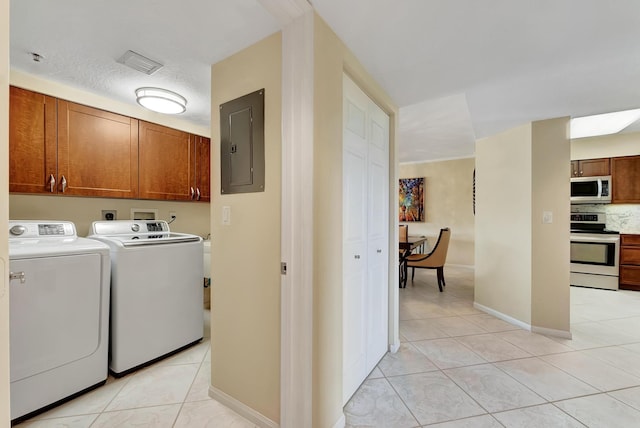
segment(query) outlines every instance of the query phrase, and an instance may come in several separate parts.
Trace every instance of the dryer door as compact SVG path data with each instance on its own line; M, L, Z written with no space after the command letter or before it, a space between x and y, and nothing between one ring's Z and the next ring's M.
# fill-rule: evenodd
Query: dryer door
M10 265L12 272L24 272L24 282L14 278L10 284L10 337L11 383L83 358L95 352L98 347L100 338L101 292L101 260L99 254L83 254L79 255L11 260Z

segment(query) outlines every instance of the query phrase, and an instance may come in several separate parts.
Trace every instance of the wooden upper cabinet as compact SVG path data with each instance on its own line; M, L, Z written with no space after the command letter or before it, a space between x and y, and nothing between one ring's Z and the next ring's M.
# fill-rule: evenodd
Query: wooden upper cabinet
M616 157L611 159L612 163L612 203L640 203L640 156L627 156L625 157Z
M57 193L56 183L58 178L57 153L56 117L57 111L55 98L15 87L10 87L9 140L9 192L39 193Z
M571 161L571 177L576 177L606 176L611 174L610 158L601 158L597 159L590 159Z
M139 135L139 182L140 198L147 199L174 200L189 200L195 198L196 189L193 183L195 175L195 144L189 133L146 122L140 120Z
M195 138L196 160L195 176L196 196L196 200L205 202L209 202L211 198L210 195L210 138L198 136L192 136Z
M136 198L138 194L138 120L128 117L58 99L58 192L66 195L129 198Z

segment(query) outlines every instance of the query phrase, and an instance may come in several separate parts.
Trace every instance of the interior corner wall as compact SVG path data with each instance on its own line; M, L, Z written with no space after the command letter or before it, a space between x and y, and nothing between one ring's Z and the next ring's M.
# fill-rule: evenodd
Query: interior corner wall
M410 235L427 235L433 245L437 239L440 229L444 227L450 227L452 231L451 240L447 257L447 264L474 267L475 218L473 212L473 173L475 166L475 158L467 158L445 161L401 164L399 178L425 177L425 221L404 223L408 225Z
M9 6L9 0L0 0L0 162L1 166L0 171L0 222L1 226L0 231L0 362L0 427L10 427L10 386L9 345L10 340L9 325L9 305L8 280L9 268L8 245L8 217L8 185L9 157L8 153L9 129Z
M570 261L570 221L570 172L568 167L570 160L570 145L568 135L569 117L532 122L532 246L532 282L531 291L532 307L531 324L533 328L542 328L567 333L570 329ZM552 213L552 223L543 223L543 212Z
M475 287L475 303L527 324L531 323L531 284L532 278L531 263L532 241L531 235L532 191L532 180L531 123L476 142L476 150Z
M389 97L373 79L336 35L319 16L315 13L314 28L314 184L314 279L313 406L313 427L334 427L342 416L342 215L342 137L343 133L342 112L343 95L342 91L343 71L347 73L390 117L390 189L397 191L397 162L395 155L398 109ZM396 210L390 211L390 231L395 230ZM390 254L395 254L396 240L390 239ZM389 289L391 293L399 291L395 285ZM390 278L395 275L390 268Z
M212 115L211 126L212 192L211 215L213 281L211 295L211 379L214 390L221 392L277 423L280 418L280 283L281 199L281 33L275 34L212 66ZM221 195L220 166L220 128L219 105L257 90L265 88L265 192ZM222 206L231 207L231 225L222 225Z

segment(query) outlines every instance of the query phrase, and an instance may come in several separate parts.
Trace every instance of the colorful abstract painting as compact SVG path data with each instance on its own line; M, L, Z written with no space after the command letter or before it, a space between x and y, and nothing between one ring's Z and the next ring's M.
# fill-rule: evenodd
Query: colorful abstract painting
M424 202L424 178L408 178L399 180L399 222L421 222L425 221Z

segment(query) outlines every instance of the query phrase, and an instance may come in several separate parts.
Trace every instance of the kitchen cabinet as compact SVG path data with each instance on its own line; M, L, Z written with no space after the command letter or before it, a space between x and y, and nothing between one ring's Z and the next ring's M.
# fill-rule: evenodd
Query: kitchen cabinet
M120 198L136 198L138 194L138 120L63 100L58 100L58 193L75 196L113 197Z
M619 288L622 289L640 291L640 235L621 234L620 259Z
M616 157L611 159L612 165L612 203L640 203L640 156L626 156L624 157Z
M575 160L571 162L571 177L580 177L603 176L611 175L610 158L601 158L599 159L595 159Z
M174 200L195 200L206 201L210 200L209 173L210 139L159 125L141 121L139 131L139 173L140 198L147 199Z
M57 103L55 98L45 95L11 86L10 91L9 136L9 192L38 193L57 193L58 188L56 184L58 177L57 150Z

